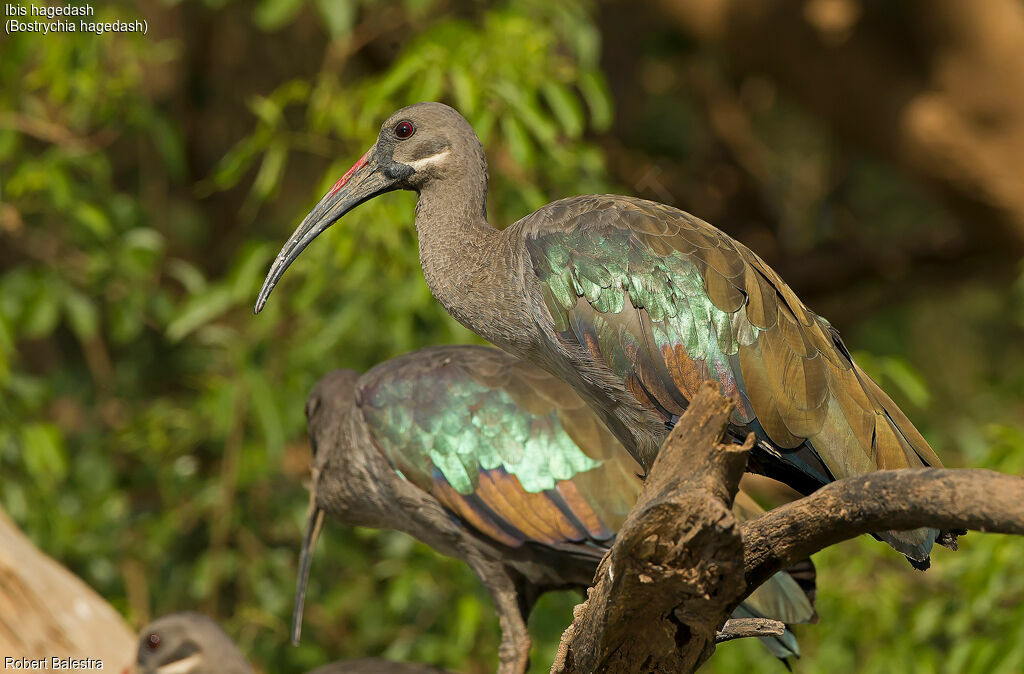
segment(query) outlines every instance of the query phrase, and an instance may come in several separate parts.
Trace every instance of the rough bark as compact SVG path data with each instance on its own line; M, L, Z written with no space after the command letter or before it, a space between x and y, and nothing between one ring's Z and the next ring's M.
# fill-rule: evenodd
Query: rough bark
M911 529L927 526L939 529L971 529L986 532L1024 535L1024 478L978 469L956 470L928 468L877 472L832 483L809 496L782 506L742 525L741 529L744 542L747 587L755 588L780 569L838 542L874 531Z
M738 68L768 75L844 136L890 160L938 191L966 223L997 225L992 230L972 230L972 235L1024 244L1024 154L1024 52L1024 5L1017 0L965 2L958 0L916 0L896 6L848 0L658 0L662 14L691 36L725 50Z
M25 658L31 660L44 659L49 667L52 657L102 660L104 671L120 672L134 663L136 638L120 615L80 579L39 550L18 529L4 512L0 509L0 657ZM89 667L83 671L100 671Z
M705 384L663 446L638 501L623 526L614 545L600 565L586 601L575 608L573 623L565 630L552 672L693 672L712 655L716 643L746 636L761 636L780 626L727 619L735 606L775 572L834 543L873 531L911 529L921 527L1024 534L1024 478L982 470L925 469L878 472L835 482L810 495L739 525L730 510L753 438L741 445L720 443L733 405L711 384Z
M716 632L716 644L740 638L773 636L782 635L786 628L784 623L774 620L762 618L738 618L727 620L721 629Z
M744 592L742 539L730 508L752 444L720 444L733 405L710 384L703 387L662 448L637 503L620 530L614 546L599 567L586 601L574 610L574 622L565 632L552 672L681 672L694 670L712 654L717 634Z

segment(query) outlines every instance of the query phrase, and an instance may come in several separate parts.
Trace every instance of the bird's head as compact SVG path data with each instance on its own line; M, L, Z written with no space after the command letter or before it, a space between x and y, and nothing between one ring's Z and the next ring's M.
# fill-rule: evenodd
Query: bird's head
M299 225L277 256L263 284L255 306L256 314L261 311L274 287L288 267L315 238L352 209L380 194L398 189L421 191L431 184L454 181L486 182L486 164L481 144L472 127L457 111L446 105L434 102L424 102L405 107L392 114L382 125L377 141L335 184Z
M337 368L324 376L315 384L306 401L305 411L312 452L313 486L315 495L325 468L330 461L346 458L349 441L346 428L355 402L356 388L361 374L354 370Z
M382 458L366 451L372 444L363 437L355 437L364 427L354 422L352 412L355 408L356 389L361 375L354 370L336 370L327 374L315 385L306 402L307 427L312 449L312 478L307 525L300 557L292 629L292 642L297 645L299 641L304 601L312 559L325 515L330 514L345 524L368 525L380 524L375 516L381 499L377 498L380 488L373 478L379 466L374 461Z
M201 613L184 612L167 615L149 624L141 631L137 655L136 670L137 674L251 674L252 670L237 647L216 622Z

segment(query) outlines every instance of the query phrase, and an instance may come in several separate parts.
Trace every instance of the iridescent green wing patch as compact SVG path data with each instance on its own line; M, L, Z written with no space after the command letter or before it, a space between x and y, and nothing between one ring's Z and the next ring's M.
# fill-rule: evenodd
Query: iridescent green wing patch
M465 369L473 364L466 359L453 362L433 367L390 368L386 376L374 377L360 389L361 410L375 441L398 472L434 496L461 520L500 543L515 547L527 541L551 544L586 540L608 540L613 534L589 502L571 482L574 477L599 470L603 462L584 453L563 428L557 408L534 398L528 409L517 402L509 389L480 383L487 377L473 375ZM522 383L515 378L503 377L510 387ZM451 351L455 354L473 353L468 351Z
M518 407L506 391L483 386L450 367L409 378L395 378L378 382L376 386L362 389L363 413L386 456L408 476L413 472L429 477L437 469L457 492L468 495L478 487L480 471L500 468L518 479L525 491L533 493L555 488L556 483L601 465L579 449L562 427L554 410L542 415L526 413Z
M734 366L741 340L752 344L761 330L747 321L742 308L729 312L711 300L700 268L689 256L664 244L654 248L634 233L619 226L585 227L547 233L527 239L527 247L556 330L576 341L611 368L643 400L670 416L680 414L702 380L715 379L737 402L737 421L748 422L753 417ZM656 254L655 248L664 249L664 255Z

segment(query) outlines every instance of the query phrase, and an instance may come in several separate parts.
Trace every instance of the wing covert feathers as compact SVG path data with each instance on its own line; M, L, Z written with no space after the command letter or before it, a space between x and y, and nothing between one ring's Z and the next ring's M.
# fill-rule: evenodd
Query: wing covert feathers
M572 388L536 367L492 348L463 346L426 349L385 362L362 377L358 394L359 408L377 446L403 477L436 497L455 516L494 541L513 548L531 542L555 546L564 543L600 543L611 539L641 488L636 474L641 470Z

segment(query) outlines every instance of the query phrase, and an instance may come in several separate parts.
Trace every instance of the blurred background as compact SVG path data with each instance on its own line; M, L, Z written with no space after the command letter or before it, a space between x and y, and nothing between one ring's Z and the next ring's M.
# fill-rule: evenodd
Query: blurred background
M219 618L261 672L299 672L335 658L375 655L435 663L470 673L494 670L499 629L487 596L469 570L398 534L328 526L314 565L301 647L286 645L309 462L303 412L304 398L318 377L336 367L361 368L424 345L477 341L432 300L419 269L413 223L414 194L396 193L360 207L307 251L258 319L252 301L273 256L308 208L373 141L381 121L399 106L422 100L448 101L470 119L486 146L491 171L490 220L502 227L550 200L579 193L618 191L673 204L706 219L752 247L785 277L807 304L837 325L860 360L917 424L947 465L1024 473L1024 1L664 0L648 3L586 1L352 0L113 0L94 4L99 20L146 18L149 35L25 34L0 37L0 504L37 545L86 580L136 627L163 613L194 608ZM1024 672L1024 540L971 533L958 553L937 550L931 571L918 574L888 548L865 537L818 554L820 624L797 629L804 652L796 672ZM578 596L563 593L543 599L531 622L535 671L546 671ZM758 643L745 639L720 646L705 672L784 671Z

